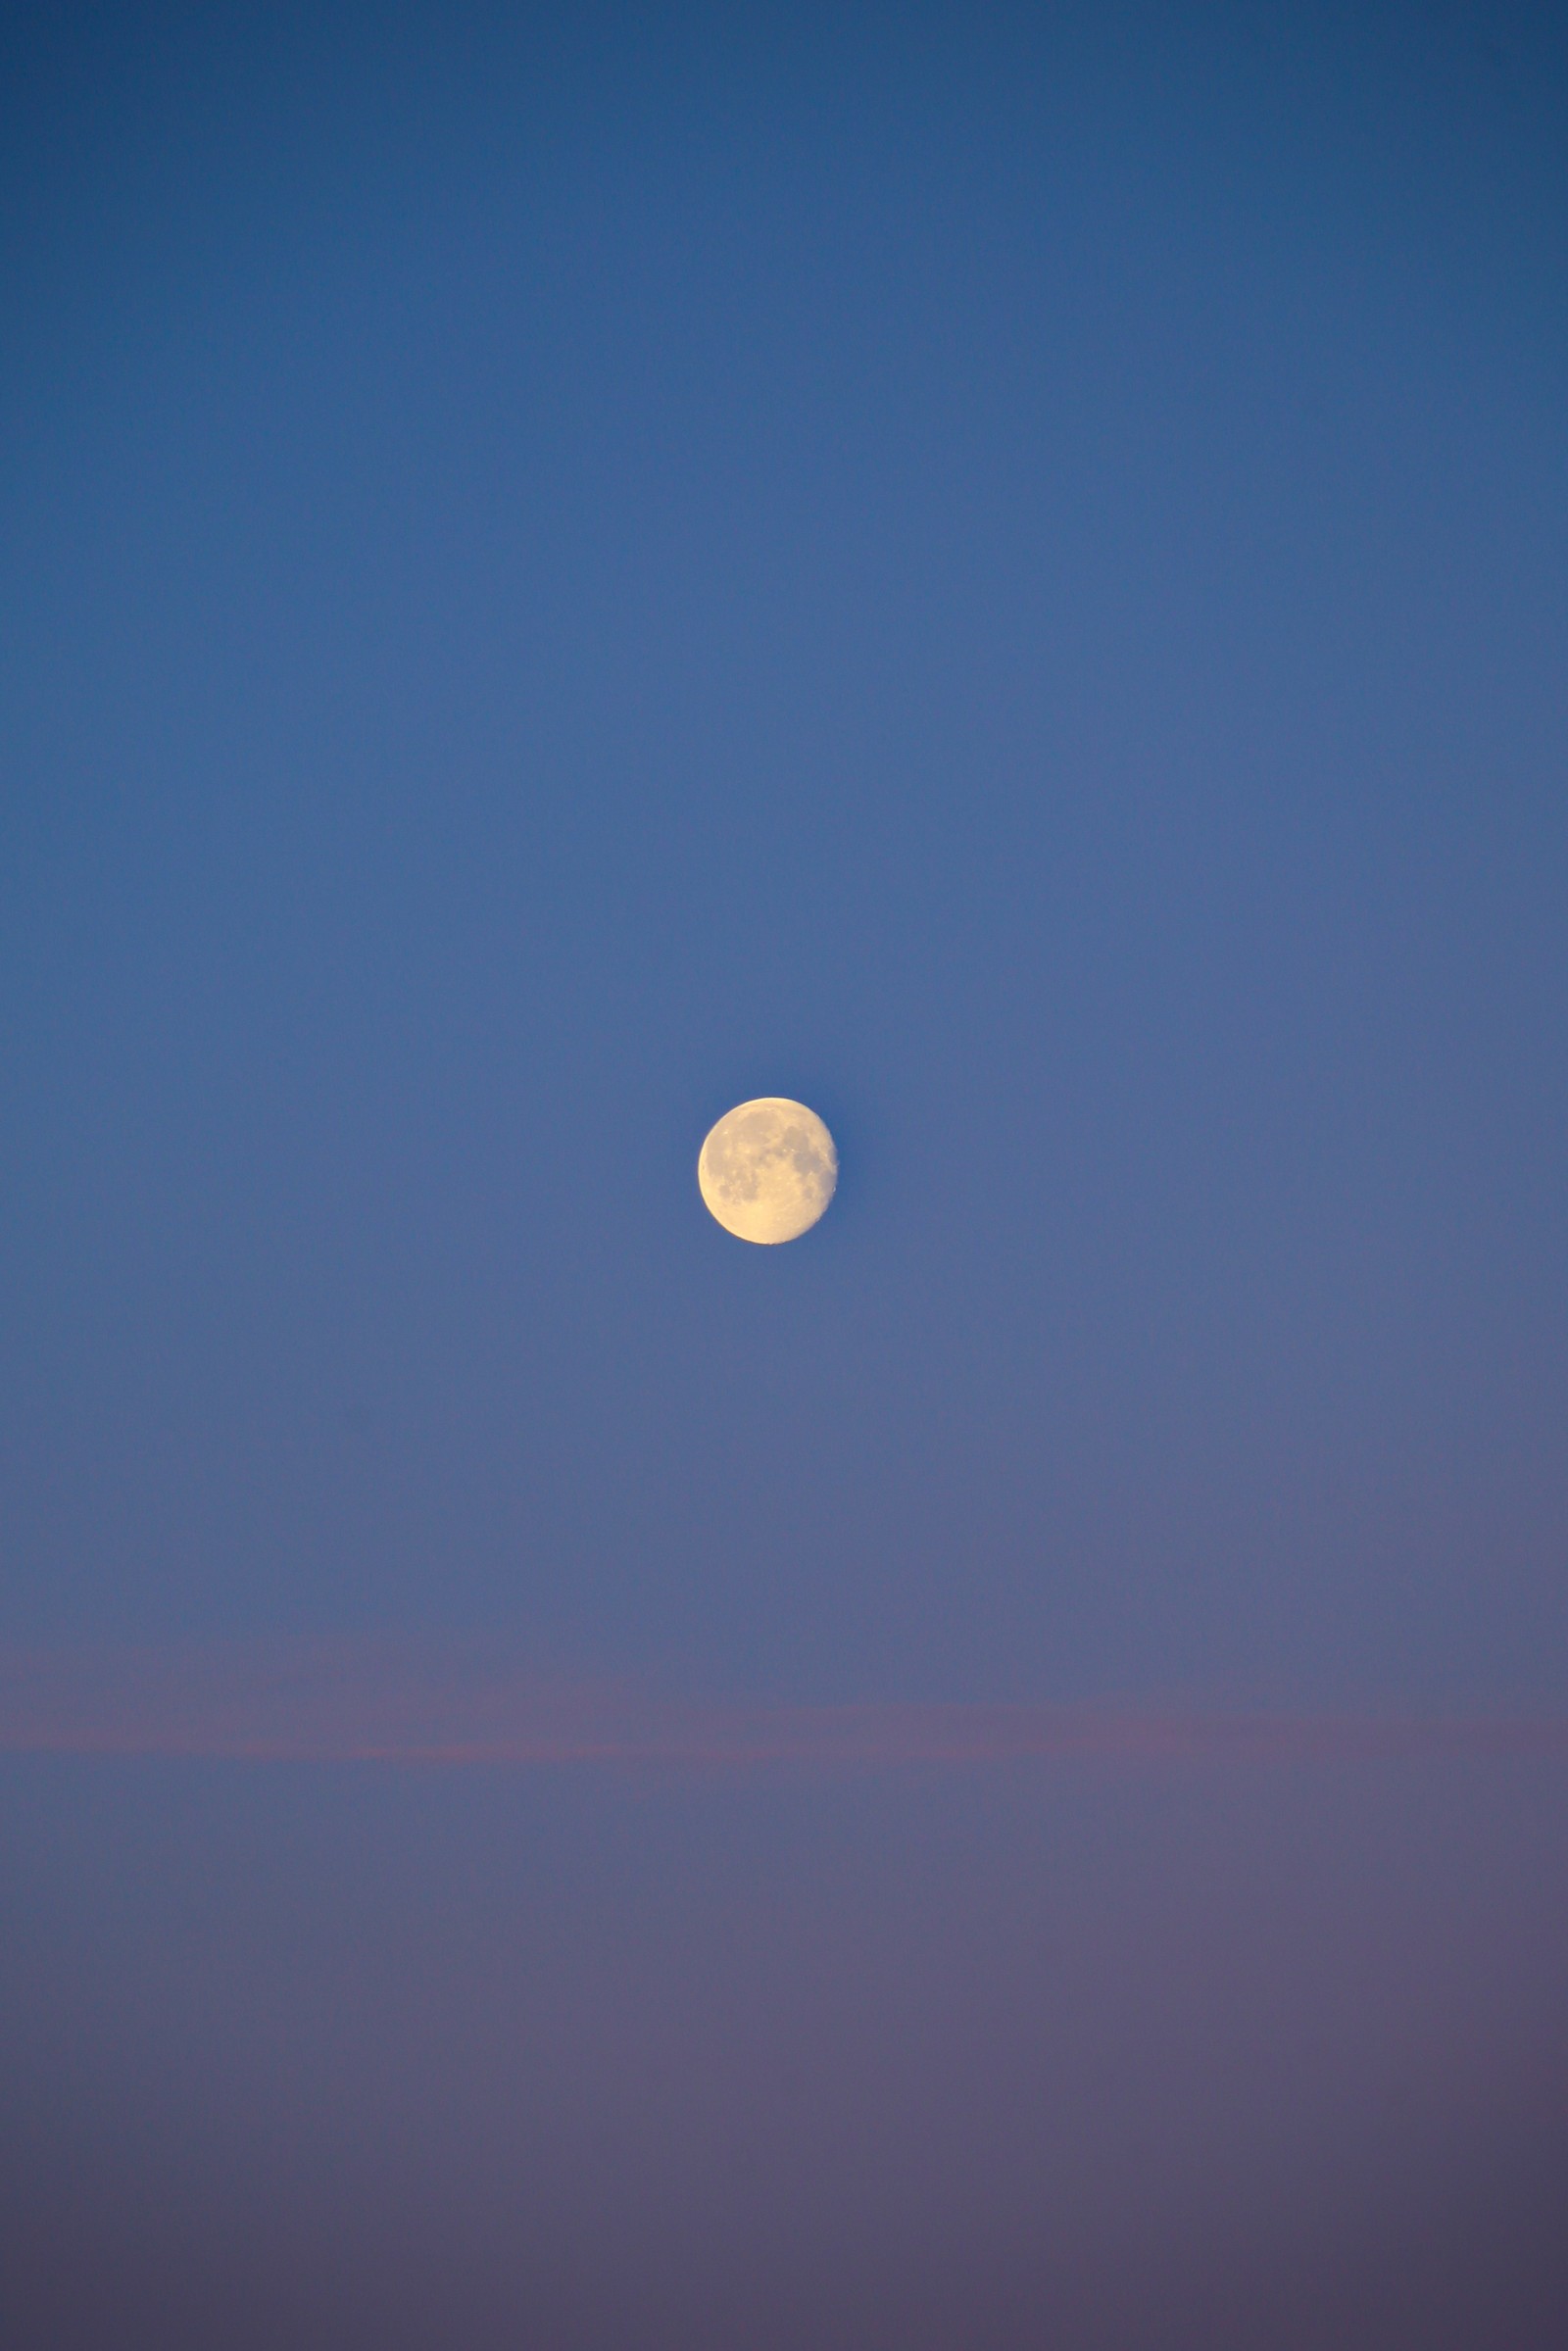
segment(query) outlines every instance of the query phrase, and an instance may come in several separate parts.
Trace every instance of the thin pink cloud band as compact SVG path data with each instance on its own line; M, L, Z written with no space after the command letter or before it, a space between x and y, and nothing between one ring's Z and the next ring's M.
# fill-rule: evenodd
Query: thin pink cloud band
M0 1649L0 1753L436 1765L661 1767L701 1772L789 1768L846 1771L898 1767L967 1767L1079 1758L1137 1763L1568 1755L1568 1718L1491 1715L1277 1713L1137 1704L905 1703L794 1704L748 1698L714 1701L666 1696L632 1681L559 1681L461 1651L374 1641L235 1642L201 1648Z

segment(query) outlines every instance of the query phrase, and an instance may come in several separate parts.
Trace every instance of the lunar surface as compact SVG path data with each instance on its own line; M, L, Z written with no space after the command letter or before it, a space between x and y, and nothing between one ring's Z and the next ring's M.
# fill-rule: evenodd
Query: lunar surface
M838 1176L837 1152L831 1134L821 1119L803 1103L782 1098L760 1098L740 1104L721 1117L706 1137L699 1158L698 1179L703 1199L715 1219L732 1235L755 1244L778 1244L796 1239L818 1221L832 1199Z

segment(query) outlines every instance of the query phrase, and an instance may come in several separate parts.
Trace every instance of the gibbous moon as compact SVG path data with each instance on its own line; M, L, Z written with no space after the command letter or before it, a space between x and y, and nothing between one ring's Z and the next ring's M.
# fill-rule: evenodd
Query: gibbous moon
M836 1148L826 1124L805 1104L784 1098L761 1098L739 1104L716 1122L704 1142L698 1163L698 1180L704 1201L716 1220L732 1235L755 1244L779 1244L798 1238L818 1221L833 1197L839 1168Z

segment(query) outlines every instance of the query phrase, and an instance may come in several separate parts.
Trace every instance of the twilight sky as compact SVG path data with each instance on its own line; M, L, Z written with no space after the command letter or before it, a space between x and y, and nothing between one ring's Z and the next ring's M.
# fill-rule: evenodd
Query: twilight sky
M1547 7L607 8L74 8L9 10L0 49L0 2330L15 2347L809 2351L1556 2346L1568 2328L1568 32ZM732 1102L775 1093L810 1102L838 1141L838 1197L800 1244L747 1249L703 1210L696 1151Z

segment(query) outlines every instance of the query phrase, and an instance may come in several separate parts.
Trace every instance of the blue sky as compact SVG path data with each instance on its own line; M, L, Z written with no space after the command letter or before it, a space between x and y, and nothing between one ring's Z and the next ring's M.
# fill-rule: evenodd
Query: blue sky
M1560 1715L1568 1661L1568 939L1565 49L1554 11L1076 11L14 12L0 56L0 1641L11 1652L325 1641L493 1645L533 1671L783 1702L1128 1703ZM33 1919L7 1994L32 2018L94 2002L85 1951L171 1939L165 2034L207 1977L184 1874L231 1802L271 1853L312 1798L105 1767L118 1793L19 1762L6 1801ZM923 1797L759 1798L843 2020L903 1963L879 1852L921 1868ZM713 1118L762 1092L808 1101L839 1142L838 1199L800 1245L750 1250L706 1218L694 1160ZM1408 1800L1498 1809L1497 1946L1474 1942L1474 2000L1531 2004L1557 1765ZM653 1940L716 1935L749 1849L746 1804L663 1792L683 1854ZM1152 1929L1152 1791L1071 1832L1116 1880L1106 1964ZM1410 1824L1385 1790L1376 1828L1301 1828L1350 1943ZM955 2189L899 2173L899 2123L929 2079L906 2048L869 2102L864 2178L901 2228ZM347 1796L324 1786L289 1931L333 1983ZM1385 1940L1465 1914L1466 1817L1406 1885ZM155 2028L125 2014L71 2113L100 2152ZM597 1953L629 1866L619 1825L558 1899ZM411 2117L442 2105L408 1961L395 1986ZM1242 1937L1262 1826L1233 1824L1209 1930ZM979 1842L1028 1875L1038 1817L971 1797ZM864 1859L885 1905L812 1891L814 1837ZM377 1904L421 1905L440 1863L413 1826ZM731 2082L674 1990L649 2040ZM1026 2225L999 2186L994 2246L1030 2325ZM278 1926L263 2008L321 2018ZM602 2096L638 2147L659 2100L633 2059ZM1011 2016L1028 2007L1024 1914L996 1894ZM525 2306L498 2226L478 2262L511 2325ZM99 1833L146 1864L118 1909L92 1860ZM950 1828L930 1827L929 1873L981 1904ZM519 1913L470 1888L474 1936L509 1949ZM212 2027L251 2081L259 2043L239 2010ZM953 2223L956 2309L987 2233ZM429 1961L455 2016L466 1997L458 1946ZM378 2210L370 2156L344 2167L355 2212ZM805 2162L805 2110L756 2164ZM1475 2112L1433 2058L1458 2140ZM274 2150L314 2128L299 2084ZM1335 2033L1321 1974L1293 1995ZM642 2156L605 2174L634 2206Z

